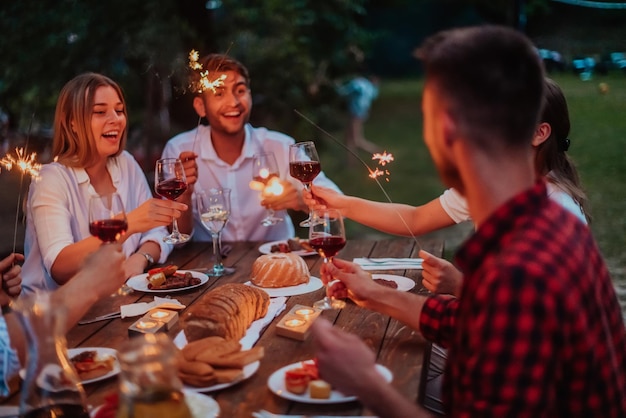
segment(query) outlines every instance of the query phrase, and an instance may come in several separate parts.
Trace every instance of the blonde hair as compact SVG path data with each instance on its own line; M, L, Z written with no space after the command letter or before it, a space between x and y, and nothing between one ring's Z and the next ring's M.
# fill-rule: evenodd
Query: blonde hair
M88 167L94 163L98 157L96 142L91 129L91 123L95 93L98 88L104 86L110 86L116 91L124 107L122 112L128 121L126 105L122 91L118 84L106 76L95 73L84 73L67 82L60 93L56 107L54 123L54 133L52 149L53 155L58 162L69 167ZM118 151L113 157L117 156L125 149L127 137L127 129L125 127Z

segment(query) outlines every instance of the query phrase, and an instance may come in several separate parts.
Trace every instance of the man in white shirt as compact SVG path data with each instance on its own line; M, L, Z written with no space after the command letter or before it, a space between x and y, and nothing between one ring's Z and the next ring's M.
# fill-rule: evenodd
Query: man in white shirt
M302 198L302 185L289 175L289 146L296 141L287 135L264 128L254 128L248 122L252 107L249 72L239 61L224 55L214 54L201 59L203 73L208 70L209 81L222 80L213 88L204 88L193 100L194 109L200 118L207 118L209 126L199 124L197 128L180 134L169 140L162 154L162 158L179 158L184 161L188 178L189 188L178 201L191 205L194 211L187 211L178 220L179 231L192 234L195 241L210 241L210 234L201 224L195 203L195 195L216 188L231 188L231 212L229 221L222 232L222 240L231 241L284 240L295 236L295 230L287 209L309 212ZM252 166L254 154L273 152L278 164L280 181L285 191L279 196L261 197L259 192L250 188L253 172ZM262 226L261 221L267 215L266 208L274 209L283 221L271 226ZM313 182L339 191L339 188L321 172ZM195 74L200 77L199 71Z

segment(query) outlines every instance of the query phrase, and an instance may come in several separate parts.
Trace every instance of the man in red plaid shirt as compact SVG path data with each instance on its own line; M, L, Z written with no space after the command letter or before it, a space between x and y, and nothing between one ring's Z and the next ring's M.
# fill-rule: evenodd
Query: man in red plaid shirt
M425 337L449 349L443 388L445 409L450 416L605 417L626 417L626 332L621 311L608 271L588 228L562 207L548 198L544 181L534 179L531 140L540 112L544 72L532 44L521 34L509 28L488 26L444 31L427 40L420 51L427 77L423 95L424 139L446 185L458 189L467 199L477 231L463 246L455 258L465 277L460 298L440 295L423 296L396 291L376 284L355 264L335 258L333 264L322 267L323 280L340 279L329 291L334 297L349 297L358 305L387 314L422 332ZM420 409L375 374L374 355L359 339L333 328L327 321L317 320L313 327L321 376L343 392L353 394L378 415L392 417L419 416Z

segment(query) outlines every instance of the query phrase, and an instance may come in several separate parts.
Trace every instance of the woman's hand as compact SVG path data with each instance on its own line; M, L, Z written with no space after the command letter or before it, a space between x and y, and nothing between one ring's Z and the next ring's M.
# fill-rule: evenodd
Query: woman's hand
M317 186L313 184L311 188L311 192L304 190L302 192L304 203L312 210L316 210L335 209L340 211L344 217L345 216L348 203L348 196L342 194L332 189L320 186Z
M147 231L156 227L171 225L173 218L177 219L189 208L186 204L174 201L155 198L151 198L132 211L127 213L128 227L127 235L129 236L135 233L142 233Z

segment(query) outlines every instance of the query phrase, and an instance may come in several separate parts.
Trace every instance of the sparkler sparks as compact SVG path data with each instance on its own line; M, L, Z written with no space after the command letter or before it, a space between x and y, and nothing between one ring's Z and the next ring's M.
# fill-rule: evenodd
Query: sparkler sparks
M191 88L198 93L202 93L205 91L210 90L215 94L216 89L224 85L224 80L228 77L224 74L213 80L210 79L210 74L208 70L202 72L203 66L198 62L199 58L199 52L195 50L191 50L189 54L189 67L193 70L198 72L200 77L198 81L192 82Z
M34 152L27 156L26 153L25 148L15 148L15 156L8 154L0 160L0 164L4 166L6 170L11 171L15 165L21 171L20 186L17 201L13 240L13 254L16 250L17 234L17 226L21 197L22 181L25 174L29 175L34 179L39 179L39 172L41 168L41 164L36 162L35 158L37 154Z
M15 157L8 153L0 162L8 171L11 171L14 166L18 168L23 174L27 174L34 178L38 178L41 167L41 164L36 162L36 153L32 153L27 157L24 148L15 148Z

